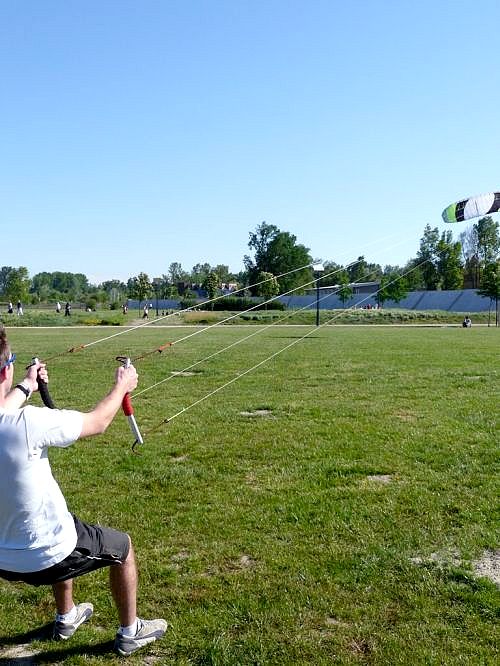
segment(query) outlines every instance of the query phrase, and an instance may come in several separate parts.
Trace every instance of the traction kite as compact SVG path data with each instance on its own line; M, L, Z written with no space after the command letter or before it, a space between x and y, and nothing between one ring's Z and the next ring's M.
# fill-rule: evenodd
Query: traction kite
M442 216L445 223L455 223L464 221L471 218L483 216L500 210L500 192L494 192L468 198L450 205L443 211Z

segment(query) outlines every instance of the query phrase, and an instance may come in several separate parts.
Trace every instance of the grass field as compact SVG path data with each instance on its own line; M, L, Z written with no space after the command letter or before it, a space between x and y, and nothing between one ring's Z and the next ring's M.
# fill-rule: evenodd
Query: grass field
M191 365L247 336L249 328L215 327L137 362L141 389L164 382L134 399L136 417L146 437L140 457L130 453L131 436L124 416L118 416L105 435L81 442L66 450L51 450L52 467L71 507L81 518L131 532L140 568L139 612L146 617L165 617L171 625L165 639L126 661L131 664L221 665L385 664L498 664L498 586L478 570L499 555L498 515L499 371L500 332L495 328L327 327L318 329L302 340L308 328L272 327L196 366ZM36 633L54 617L51 591L0 582L0 663L37 664L118 664L110 650L117 622L103 570L75 582L77 600L94 602L95 616L68 643L55 644ZM110 387L118 354L134 356L189 335L193 328L143 328L53 360L49 365L52 397L59 407L87 409ZM15 329L8 333L18 358L18 375L33 355L45 358L114 333L116 329ZM287 346L286 350L247 374L243 373ZM232 380L231 384L204 400L205 396ZM189 408L165 425L161 421Z
M173 325L198 324L203 325L219 323L224 320L227 324L262 325L286 325L293 324L314 325L316 320L316 311L313 303L312 307L284 310L249 310L242 312L195 310L163 311L159 309L157 318L155 309L151 309L147 325ZM32 307L21 317L0 312L0 323L8 327L53 326L71 327L77 325L90 326L136 326L144 323L141 310L130 310L126 316L119 310L102 309L90 312L74 308L72 316L66 317L51 310ZM411 323L428 325L461 324L466 313L428 310L406 310L398 308L387 308L366 310L361 308L346 308L341 310L320 310L320 323L343 324L406 324ZM495 312L484 311L472 313L473 325L486 324L495 325Z

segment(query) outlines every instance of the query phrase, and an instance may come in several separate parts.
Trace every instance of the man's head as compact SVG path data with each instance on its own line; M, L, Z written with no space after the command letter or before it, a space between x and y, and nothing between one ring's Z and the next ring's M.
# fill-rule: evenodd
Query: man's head
M12 384L13 372L13 362L16 356L11 353L10 345L7 339L6 332L3 326L0 326L0 382L7 393L10 389Z
M0 367L4 366L4 365L8 360L11 353L10 346L7 339L5 328L2 326L0 326Z

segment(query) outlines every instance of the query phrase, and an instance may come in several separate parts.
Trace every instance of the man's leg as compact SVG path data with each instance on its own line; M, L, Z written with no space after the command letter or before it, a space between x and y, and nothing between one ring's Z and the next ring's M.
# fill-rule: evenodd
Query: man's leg
M57 640L67 640L73 635L80 625L87 621L93 615L93 606L89 603L83 603L75 606L73 600L73 579L59 582L52 585L57 611L56 620L54 624L53 634L53 638Z
M110 585L112 593L119 615L121 627L116 635L114 647L115 651L122 656L129 656L141 648L159 639L164 635L167 628L167 623L164 619L147 620L139 619L136 614L137 572L133 548L129 536L130 547L127 557L121 565L112 565L110 569Z
M137 615L136 603L137 585L137 572L133 548L130 542L130 548L127 557L123 563L119 565L112 565L110 568L110 586L113 598L118 611L121 626L127 627L131 625L136 621Z
M70 579L65 581L55 583L52 585L56 606L57 612L59 615L63 615L69 612L74 607L73 594L73 580Z

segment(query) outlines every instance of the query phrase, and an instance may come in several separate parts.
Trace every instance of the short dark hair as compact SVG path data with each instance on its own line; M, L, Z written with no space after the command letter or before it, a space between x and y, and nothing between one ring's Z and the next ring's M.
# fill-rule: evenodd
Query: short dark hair
M0 327L0 367L8 361L11 352L5 329L1 324Z

